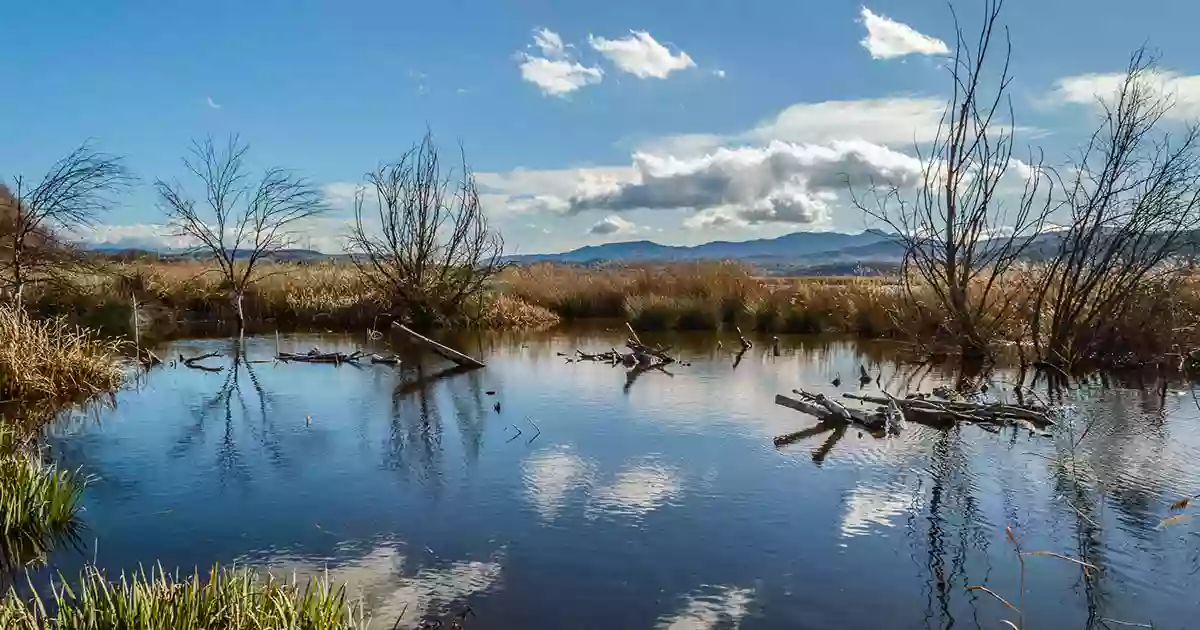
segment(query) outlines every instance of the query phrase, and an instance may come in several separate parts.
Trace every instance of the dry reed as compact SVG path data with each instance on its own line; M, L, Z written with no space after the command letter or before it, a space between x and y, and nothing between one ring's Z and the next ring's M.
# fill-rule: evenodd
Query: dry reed
M62 317L43 320L35 319L24 311L0 306L0 398L27 401L71 398L91 395L114 389L123 381L123 373L117 362L117 353L124 342L99 337L94 331L69 324Z

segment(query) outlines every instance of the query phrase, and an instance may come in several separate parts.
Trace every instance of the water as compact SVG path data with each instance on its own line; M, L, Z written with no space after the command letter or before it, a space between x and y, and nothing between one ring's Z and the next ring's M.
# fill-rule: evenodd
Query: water
M111 572L159 562L168 567L206 567L217 561L310 575L327 570L365 600L381 628L415 627L421 618L447 619L471 606L468 628L999 628L1018 616L970 585L985 585L1024 608L1026 628L1102 628L1102 617L1175 629L1194 626L1200 532L1190 520L1159 528L1171 501L1200 490L1200 435L1194 398L1174 390L1079 383L1070 420L1075 437L1090 423L1073 464L1061 458L1072 439L1065 424L1052 439L1013 430L994 435L971 426L945 433L912 425L897 439L877 440L851 429L834 442L826 432L777 449L771 438L812 426L814 420L772 402L795 387L834 393L829 381L838 373L854 390L860 362L895 384L905 374L926 389L952 376L933 370L915 376L887 361L891 348L845 341L785 340L780 357L757 345L738 364L708 336L673 339L688 365L643 374L629 386L622 367L566 362L556 352L619 346L622 330L490 338L461 348L488 361L486 370L436 376L447 364L432 356L397 367L258 363L275 355L276 338L250 339L235 371L228 340L176 342L160 350L163 357L221 351L213 373L166 365L117 395L116 407L63 420L47 430L55 458L96 478L86 491L82 549L54 553L50 569L68 572L93 559ZM1051 557L1026 557L1026 595L1019 597L1019 564L1004 531L1008 526L1026 551L1044 550L1082 558L1102 569L1086 577L1077 565ZM292 336L279 342L284 350L356 350L363 341L339 336Z

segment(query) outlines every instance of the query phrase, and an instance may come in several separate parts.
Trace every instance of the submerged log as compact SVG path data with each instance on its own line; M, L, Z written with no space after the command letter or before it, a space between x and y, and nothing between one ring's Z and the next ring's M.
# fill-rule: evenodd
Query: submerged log
M412 330L405 325L393 322L393 326L405 333L415 340L424 345L437 354L464 367L481 368L486 367L484 363L480 361L446 346L420 334Z

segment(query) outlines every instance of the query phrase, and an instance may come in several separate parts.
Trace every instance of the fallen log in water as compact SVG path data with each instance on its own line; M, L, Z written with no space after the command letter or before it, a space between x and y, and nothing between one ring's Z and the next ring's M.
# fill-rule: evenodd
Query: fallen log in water
M835 411L825 404L831 401L821 393L815 395L797 390L795 393L801 395L800 399L792 398L781 394L776 396L775 403L813 416L823 422L833 425L855 424L875 434L882 435L886 425L886 420L881 412L869 413L861 410L842 407L840 411Z
M1054 422L1048 416L1048 409L1030 405L1016 405L997 403L975 403L960 401L950 401L930 400L926 398L892 399L904 412L943 414L976 421L989 421L1008 424L1015 420L1022 420L1042 427L1053 426ZM843 393L843 397L864 402L883 405L889 404L889 398Z
M282 352L278 353L276 358L281 361L290 362L327 363L339 364L340 363L354 363L361 359L364 355L362 351L356 351L348 355L341 352L322 353L317 348L313 348L307 353L302 354Z
M415 340L424 345L437 354L463 367L482 368L487 366L480 361L437 342L414 331L402 324L393 322L393 326L405 333Z

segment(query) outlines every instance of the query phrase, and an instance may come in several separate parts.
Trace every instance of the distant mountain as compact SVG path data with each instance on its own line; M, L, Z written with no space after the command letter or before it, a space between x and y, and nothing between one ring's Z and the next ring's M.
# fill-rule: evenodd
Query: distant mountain
M876 229L857 234L830 232L798 232L771 239L758 239L738 242L716 241L694 246L669 246L643 240L588 246L558 254L536 254L511 256L506 259L518 263L541 262L566 262L579 263L613 261L660 261L714 259L743 259L757 257L793 257L874 244L892 240L888 234Z
M798 232L770 239L758 239L738 242L716 241L694 246L668 246L645 240L589 246L558 254L542 254L511 256L505 260L518 264L548 262L580 264L614 262L665 262L699 260L738 260L767 269L783 272L811 267L835 267L840 269L859 264L870 266L895 266L903 255L903 248L887 233L876 229L856 234L833 232Z

